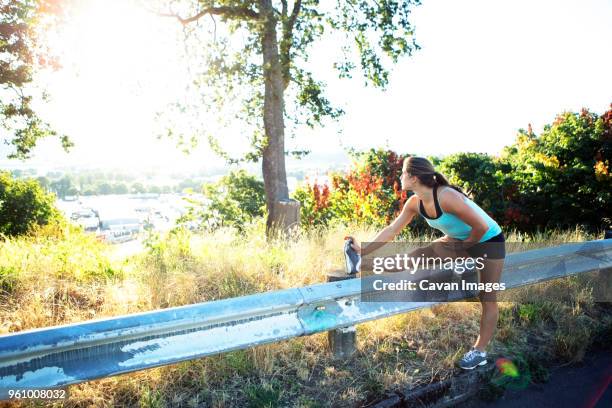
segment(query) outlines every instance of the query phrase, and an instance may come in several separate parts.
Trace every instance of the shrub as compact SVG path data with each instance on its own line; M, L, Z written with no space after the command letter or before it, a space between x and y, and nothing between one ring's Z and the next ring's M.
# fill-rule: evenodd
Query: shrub
M29 234L17 237L7 237L0 247L0 295L4 291L11 293L20 290L25 293L30 293L34 287L45 287L52 286L56 283L63 285L73 283L81 287L85 287L93 282L102 282L122 277L124 271L113 266L106 253L107 245L97 240L94 235L85 233L78 227L63 221L40 227L34 227Z
M353 223L380 227L389 223L393 218L397 216L407 198L407 193L401 191L399 183L403 158L391 150L372 149L368 151L353 154L353 166L347 174L337 173L330 174L331 186L318 184L316 180L311 184L307 182L299 186L293 194L293 198L301 202L301 220L303 226L308 227L315 225L327 225L331 222Z
M58 210L54 206L55 197L51 194L45 193L38 182L32 179L24 180L13 179L9 173L5 172L0 172L0 234L7 236L15 236L24 234L30 231L36 226L40 226L48 224L55 220L59 220L61 217Z
M448 177L450 182L461 187L487 212L501 225L509 229L530 232L550 228L573 228L577 226L594 232L612 223L608 209L612 196L611 190L612 108L600 116L585 109L579 113L563 112L537 136L529 126L527 130L520 129L515 143L505 148L500 158L478 153L460 153L441 158L430 158L435 167ZM332 221L363 224L379 227L388 225L400 212L408 196L400 187L400 180L403 156L389 150L372 150L353 154L354 162L347 174L337 173L330 174L331 185L308 182L298 187L293 197L302 203L302 226L327 225ZM411 226L412 231L422 231L425 222L417 218Z
M264 182L242 170L231 172L215 183L208 183L203 186L204 203L190 198L192 206L187 214L179 221L199 220L212 229L225 226L230 226L242 230L245 224L252 222L255 218L264 216L265 207L265 197Z
M566 228L581 225L592 230L601 228L606 216L609 216L608 209L612 196L609 186L612 179L609 170L612 145L612 109L599 116L584 109L580 113L566 112L559 115L552 124L546 125L540 136L536 136L529 126L527 131L521 129L515 144L505 149L502 158L510 167L510 176L517 190L505 199L508 200L506 221L517 228L525 230L532 230L536 228Z

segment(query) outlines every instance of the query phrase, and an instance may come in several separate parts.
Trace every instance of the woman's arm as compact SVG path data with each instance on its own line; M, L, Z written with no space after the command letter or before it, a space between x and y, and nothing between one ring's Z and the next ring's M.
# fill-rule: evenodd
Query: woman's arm
M377 234L366 248L363 248L363 254L360 244L353 238L352 248L363 256L379 248L399 234L404 227L410 223L416 214L416 206L417 198L413 194L405 203L399 215L390 225L386 227Z
M470 234L466 240L459 242L464 242L463 249L466 249L478 243L487 231L488 229L488 225L485 220L466 203L463 195L449 188L438 194L441 208L445 211L458 217L472 228Z

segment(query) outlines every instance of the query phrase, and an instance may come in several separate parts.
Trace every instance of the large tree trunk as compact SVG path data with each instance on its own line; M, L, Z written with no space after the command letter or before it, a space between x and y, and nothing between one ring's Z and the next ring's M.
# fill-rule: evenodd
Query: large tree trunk
M267 144L263 150L262 165L268 215L266 229L269 236L277 227L283 227L283 215L276 204L278 201L288 200L288 189L286 177L284 147L284 85L279 55L276 27L277 19L273 11L271 0L260 0L260 10L263 21L263 29L261 37L263 54L263 69L265 80L264 113L264 125Z

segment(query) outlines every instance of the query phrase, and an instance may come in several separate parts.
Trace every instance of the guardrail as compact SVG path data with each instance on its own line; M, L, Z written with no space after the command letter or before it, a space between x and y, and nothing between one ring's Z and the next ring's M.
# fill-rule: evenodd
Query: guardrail
M350 279L203 303L125 316L25 331L0 337L0 399L8 398L8 389L56 388L100 378L131 372L230 351L346 327L360 323L431 306L440 302L398 302L363 300L362 295L376 295L363 293L361 279ZM502 278L508 289L581 273L612 269L612 240L599 240L510 254L507 256Z

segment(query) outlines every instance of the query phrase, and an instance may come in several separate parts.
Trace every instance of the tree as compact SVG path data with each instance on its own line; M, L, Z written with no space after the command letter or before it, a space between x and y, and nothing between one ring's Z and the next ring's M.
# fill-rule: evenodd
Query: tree
M242 231L245 224L252 221L256 218L264 216L265 199L264 183L243 170L239 170L222 177L218 182L205 184L202 189L205 201L199 202L193 198L188 201L192 204L187 214L178 222L201 221L212 229L224 226L232 226Z
M132 184L130 191L137 194L146 193L146 189L143 185L142 183L138 182Z
M198 181L197 181L190 178L183 180L176 185L175 187L175 191L179 193L181 193L187 190L198 190L202 187L202 183Z
M325 84L315 78L308 65L308 58L314 44L327 33L345 36L340 53L341 59L334 64L340 77L349 77L359 64L367 84L385 88L389 80L388 63L395 63L402 55L410 55L418 46L414 41L412 28L408 18L412 6L420 4L419 0L340 0L323 4L316 0L273 1L269 0L175 0L165 2L169 11L173 6L180 7L181 12L159 13L176 19L186 28L206 17L212 19L210 44L198 42L196 51L206 50L203 60L204 72L195 82L202 89L207 89L205 105L214 110L219 103L241 101L240 109L235 108L235 117L250 128L252 150L240 159L230 158L212 135L208 135L210 146L230 162L245 160L256 161L261 158L268 215L267 232L281 221L274 203L288 198L285 163L285 118L297 125L305 124L311 127L321 124L326 117L336 118L344 112L334 107L324 94ZM292 153L299 156L308 152L298 151ZM178 139L184 143L184 135L180 134Z
M450 183L458 186L495 219L500 222L504 221L504 212L507 207L504 195L509 191L514 191L516 187L510 174L511 168L507 163L483 153L457 153L442 159L437 167L442 174L446 175Z
M458 153L443 158L429 157L436 169L447 176L450 182L463 188L470 197L506 229L513 229L526 232L549 228L574 228L578 226L593 232L609 226L612 221L609 210L612 193L610 186L612 182L612 107L600 116L584 108L580 113L563 112L551 124L547 124L538 137L529 126L527 131L520 129L515 143L504 148L501 158L478 153ZM293 197L301 202L302 224L306 227L338 221L348 223L361 223L380 227L388 224L399 212L407 196L406 192L399 191L402 157L390 151L372 150L354 154L353 167L345 174L339 173L331 174L330 186L307 182L297 188ZM426 225L420 217L410 227L411 232L417 232Z
M116 183L112 185L112 193L115 194L126 194L130 191L125 183Z
M105 195L112 194L113 190L113 189L112 185L106 182L103 182L96 187L96 194L99 195Z
M58 180L54 181L50 183L50 189L55 192L58 197L64 199L66 196L75 195L79 192L74 185L72 178L67 175L62 178Z
M595 230L610 222L609 204L612 197L610 186L612 179L610 172L612 144L612 107L600 116L583 108L580 113L574 112L564 112L558 115L552 124L547 124L540 135L536 136L530 125L527 131L520 129L515 144L504 149L503 159L510 164L512 177L518 190L517 196L510 198L523 213L514 215L518 220L519 227L527 229L537 226L568 228L577 224Z
M42 189L46 192L49 192L50 188L50 183L49 179L43 176L41 176L37 178L37 180Z
M301 203L301 224L306 228L320 224L328 225L333 222L337 222L366 225L382 229L398 216L408 196L407 192L401 190L400 179L404 157L388 149L372 149L360 152L354 151L350 154L353 158L352 166L347 173L337 172L330 174L330 184L319 184L316 179L312 185L309 180L299 186L292 196ZM409 227L412 232L422 229L423 225L418 220Z
M160 187L158 186L153 185L148 187L148 193L156 194L160 194L162 191Z
M60 2L49 0L0 0L0 124L6 132L3 136L4 142L14 147L14 151L9 154L9 158L27 158L39 139L50 136L58 136L65 150L73 146L67 136L58 134L36 114L32 107L35 94L31 86L35 71L42 67L58 67L57 61L41 43L37 29L43 22L53 18L60 19L61 13Z
M37 181L32 179L22 180L15 180L8 172L0 172L0 234L10 236L14 236L24 234L28 232L36 225L44 225L60 217L59 213L54 205L55 197L51 194L45 193Z

